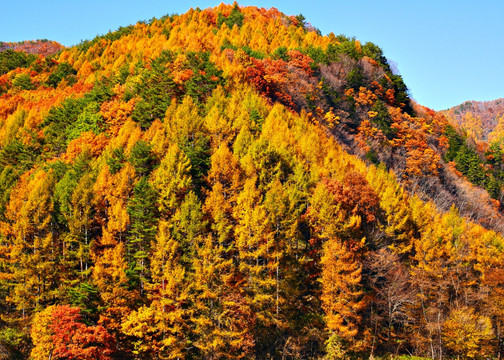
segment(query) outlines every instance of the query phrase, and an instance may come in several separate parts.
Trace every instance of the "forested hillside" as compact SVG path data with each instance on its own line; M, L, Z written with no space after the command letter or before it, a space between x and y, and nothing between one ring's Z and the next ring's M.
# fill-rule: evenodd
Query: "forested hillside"
M46 39L41 40L37 40L17 42L12 42L8 43L0 41L0 51L4 51L9 50L23 52L29 54L33 54L46 56L50 56L55 54L64 49L64 46L54 41L50 41Z
M288 16L273 8L240 7L235 3L137 23L66 49L51 58L8 51L0 53L0 66L11 63L0 71L0 359L363 359L402 355L406 358L500 358L503 349L504 247L501 199L503 174L501 147L477 144L442 115L412 102L401 76L394 74L379 47L343 36L322 35L301 16Z
M504 126L504 98L491 101L467 101L459 105L449 109L443 112L449 119L453 123L462 128L465 132L476 140L491 141L489 142L502 141Z

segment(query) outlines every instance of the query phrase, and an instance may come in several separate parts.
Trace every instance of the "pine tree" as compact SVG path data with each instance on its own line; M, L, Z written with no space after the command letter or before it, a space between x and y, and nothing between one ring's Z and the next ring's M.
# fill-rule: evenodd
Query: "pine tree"
M156 232L157 214L156 205L157 195L145 177L141 177L133 189L133 198L129 201L127 209L130 216L131 222L127 244L129 268L128 273L132 287L138 286L142 294L145 281L148 276L148 259L151 241L153 240Z

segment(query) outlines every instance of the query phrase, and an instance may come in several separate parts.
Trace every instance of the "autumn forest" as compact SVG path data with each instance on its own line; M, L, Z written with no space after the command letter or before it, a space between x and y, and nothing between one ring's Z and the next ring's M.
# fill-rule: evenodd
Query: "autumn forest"
M504 354L504 116L490 128L459 111L436 112L413 101L401 76L394 72L379 46L332 33L324 36L301 15L288 16L273 8L244 7L234 4L141 21L68 48L47 40L18 43L0 43L0 359L401 359L500 359Z

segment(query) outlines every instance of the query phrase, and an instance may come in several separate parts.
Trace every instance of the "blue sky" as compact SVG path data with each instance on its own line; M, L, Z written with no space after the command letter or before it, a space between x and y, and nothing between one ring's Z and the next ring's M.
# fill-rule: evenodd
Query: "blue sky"
M410 90L412 97L421 104L440 111L468 100L489 100L504 97L504 20L504 1L496 0L467 1L429 0L347 0L343 1L297 0L282 1L242 0L239 5L254 5L267 8L274 7L289 15L303 14L309 22L324 34L332 32L355 37L363 42L370 41L381 47L386 57L394 62ZM207 8L218 5L219 1L125 0L56 0L50 1L18 0L5 2L2 6L3 15L0 24L0 41L15 41L45 38L58 41L68 46L132 23L168 14L185 12L191 7Z

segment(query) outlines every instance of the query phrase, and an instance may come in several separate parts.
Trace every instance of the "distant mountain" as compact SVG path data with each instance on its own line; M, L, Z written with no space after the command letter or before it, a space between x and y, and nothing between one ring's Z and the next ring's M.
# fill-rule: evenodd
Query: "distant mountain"
M503 98L491 101L468 101L444 111L443 112L451 122L455 124L465 131L476 140L494 140L497 134L491 135L491 134L497 127L499 123L504 120L504 98Z
M16 51L22 51L28 54L36 54L40 55L45 56L53 55L65 48L64 46L57 42L44 39L45 40L34 40L18 42L0 42L0 51L4 51L10 49Z

